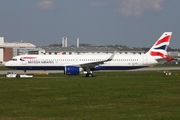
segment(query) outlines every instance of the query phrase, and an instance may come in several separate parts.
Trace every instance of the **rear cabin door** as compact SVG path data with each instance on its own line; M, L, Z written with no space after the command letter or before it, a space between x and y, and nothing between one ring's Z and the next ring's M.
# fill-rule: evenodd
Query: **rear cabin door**
M148 63L148 59L146 55L143 55L143 65L147 65Z

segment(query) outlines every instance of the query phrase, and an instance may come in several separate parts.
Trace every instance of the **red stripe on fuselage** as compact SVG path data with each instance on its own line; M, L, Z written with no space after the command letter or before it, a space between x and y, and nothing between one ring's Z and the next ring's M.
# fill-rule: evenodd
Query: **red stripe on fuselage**
M35 59L37 57L21 57L21 59Z

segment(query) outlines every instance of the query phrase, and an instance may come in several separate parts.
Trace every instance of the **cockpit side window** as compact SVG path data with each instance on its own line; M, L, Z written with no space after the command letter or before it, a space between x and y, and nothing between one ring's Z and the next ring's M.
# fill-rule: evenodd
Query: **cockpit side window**
M11 61L17 61L17 59L16 58L12 58Z

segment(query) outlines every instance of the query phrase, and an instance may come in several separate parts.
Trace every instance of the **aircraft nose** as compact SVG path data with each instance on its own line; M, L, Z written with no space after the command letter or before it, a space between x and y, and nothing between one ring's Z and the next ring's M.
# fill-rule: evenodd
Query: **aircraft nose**
M6 67L10 66L10 62L6 62L5 65Z

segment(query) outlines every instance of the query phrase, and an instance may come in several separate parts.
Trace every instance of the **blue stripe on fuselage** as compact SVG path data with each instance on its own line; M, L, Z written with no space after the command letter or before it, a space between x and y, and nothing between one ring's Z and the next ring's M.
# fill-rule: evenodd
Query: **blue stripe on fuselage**
M148 66L99 66L97 67L92 69L93 71L100 70L126 70L137 69L146 67Z
M64 66L6 66L7 68L19 70L64 70Z

